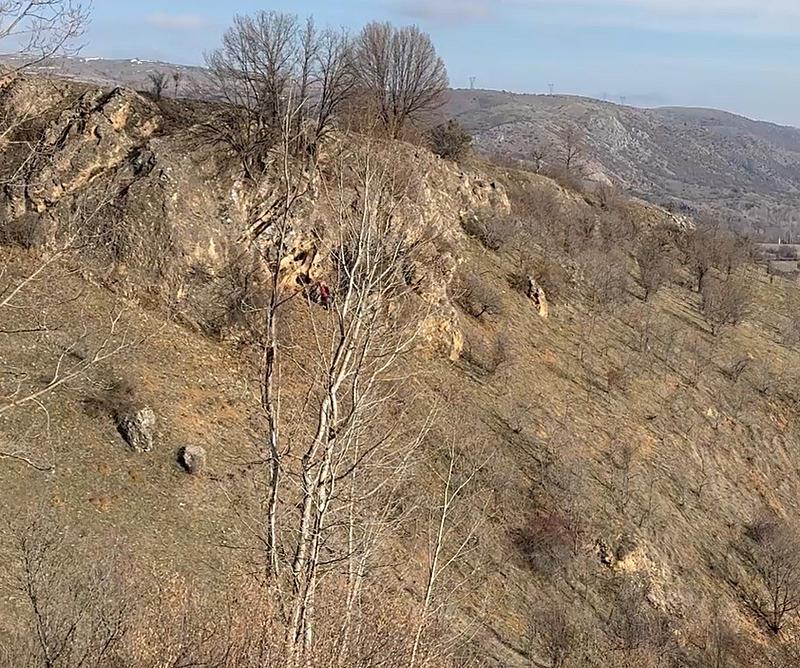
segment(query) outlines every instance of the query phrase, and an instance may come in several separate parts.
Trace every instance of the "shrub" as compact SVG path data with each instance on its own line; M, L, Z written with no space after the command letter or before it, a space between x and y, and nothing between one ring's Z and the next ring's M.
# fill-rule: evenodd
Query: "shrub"
M511 357L511 341L507 332L502 332L488 342L480 338L473 338L468 340L464 353L464 360L471 366L486 375L493 375L504 364L508 362Z
M628 387L628 377L627 368L623 365L613 365L606 370L606 389L609 393L616 390L619 391L625 391Z
M570 283L570 277L565 268L556 260L550 257L535 258L523 251L518 260L516 269L509 277L509 284L515 290L523 294L527 294L528 286L528 278L532 277L544 291L549 303L553 304L564 298Z
M711 328L712 334L717 334L723 326L735 326L741 323L747 314L750 303L750 296L749 291L745 284L732 278L725 281L704 281L702 287L701 311Z
M501 314L503 310L500 295L489 285L487 281L474 272L469 272L458 279L456 287L457 293L456 300L466 313L479 320L484 316L496 316Z
M26 249L31 249L43 246L46 241L46 225L44 219L38 214L31 212L27 212L16 218L8 219L0 224L0 245L6 245L17 246Z
M532 623L533 629L541 649L549 662L550 668L561 668L567 665L570 657L574 650L578 632L574 618L570 611L563 605L552 603L547 606L536 610Z
M595 190L599 206L605 210L612 210L619 206L623 200L620 190L616 185L609 183L600 183Z
M135 410L139 400L137 388L129 378L121 378L110 383L84 401L85 405L90 414L113 417L116 422Z
M499 215L489 215L474 213L469 213L462 220L462 227L468 235L480 241L483 246L490 250L497 251L508 245L515 235L516 225L510 217Z
M648 601L651 588L649 581L638 575L620 575L612 581L610 596L613 601L613 608L608 621L608 628L619 649L629 652L644 650L650 650L662 655L669 655L675 648L675 634L669 619L664 613L654 608Z
M569 515L563 515L556 511L540 511L532 515L524 528L515 531L512 537L526 563L533 571L545 575L553 575L564 567L575 555L575 548L579 539L579 527Z
M436 126L429 131L428 138L431 150L437 155L445 159L453 161L458 161L464 158L470 150L472 139L471 135L467 133L458 121L452 119L444 123Z
M194 266L191 274L189 287L191 302L191 313L184 314L191 323L207 334L216 338L223 338L233 333L242 334L248 341L261 341L263 337L264 315L269 299L269 292L264 283L255 257L248 254L231 255L219 274L214 274L201 265Z
M800 541L795 530L773 516L762 513L745 527L739 549L747 564L753 579L740 583L747 607L763 622L772 633L777 634L783 629L790 616L800 609Z

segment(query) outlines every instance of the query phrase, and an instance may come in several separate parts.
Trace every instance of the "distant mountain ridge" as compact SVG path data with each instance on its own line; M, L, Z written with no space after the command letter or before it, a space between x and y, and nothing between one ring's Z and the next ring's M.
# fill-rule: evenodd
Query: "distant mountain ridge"
M693 213L710 212L734 227L767 236L795 227L800 214L800 129L752 120L720 110L672 107L643 109L579 97L519 94L482 90L453 90L443 113L458 120L474 135L477 149L490 153L499 153L530 162L539 151L556 161L562 152L565 129L572 125L586 135L584 157L589 174L604 175L628 191L645 199Z

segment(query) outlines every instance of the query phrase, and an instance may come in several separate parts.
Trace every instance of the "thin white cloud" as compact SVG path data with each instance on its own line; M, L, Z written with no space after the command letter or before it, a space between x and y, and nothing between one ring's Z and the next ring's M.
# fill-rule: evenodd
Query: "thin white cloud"
M493 9L496 4L485 0L436 0L432 2L428 0L394 0L393 5L402 14L411 18L426 21L453 24L479 22L489 19L493 16Z
M156 28L164 30L181 31L187 31L196 30L208 27L212 23L209 19L201 15L195 14L177 14L157 13L146 17L145 22L149 25Z
M618 25L690 32L704 31L726 34L748 34L759 33L800 34L800 0L499 0L506 8L523 8L554 11L559 17L569 17L580 23L594 23L602 25Z
M735 34L739 33L800 34L800 0L432 0L390 0L394 7L406 15L419 20L443 22L452 24L478 22L500 17L513 19L518 12L529 10L537 18L564 24L609 26L614 25L692 32L703 31Z

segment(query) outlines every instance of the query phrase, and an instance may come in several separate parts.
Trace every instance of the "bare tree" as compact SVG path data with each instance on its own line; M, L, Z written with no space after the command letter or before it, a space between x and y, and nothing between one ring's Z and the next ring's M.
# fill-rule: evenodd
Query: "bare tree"
M641 239L635 255L639 270L641 283L644 290L644 300L646 301L671 280L673 273L673 265L670 247L658 235L650 234Z
M325 575L342 574L346 583L343 617L339 628L336 661L344 661L355 641L363 586L383 532L398 520L396 495L405 468L428 426L407 426L404 420L379 418L396 400L399 359L412 349L418 332L420 303L403 275L403 265L414 258L417 243L395 214L409 197L396 176L395 157L373 145L348 147L318 176L324 204L333 223L321 249L331 261L325 283L330 293L323 303L320 291L322 283L302 285L286 280L284 261L294 229L296 211L307 194L308 178L292 159L293 116L285 116L276 161L282 164L277 200L255 215L251 233L269 274L261 369L261 410L266 422L264 450L265 477L262 539L269 587L283 614L285 633L284 654L290 666L305 661L314 652L320 588ZM288 302L305 302L314 345L293 349L280 325ZM306 397L301 406L285 411L280 377L282 366L288 362L305 369Z
M409 668L414 668L419 663L423 636L433 618L442 608L469 579L472 574L453 579L449 575L464 563L474 547L474 540L481 523L480 514L474 518L460 508L482 466L464 466L464 460L451 440L446 447L446 470L442 472L434 471L441 486L440 499L437 507L431 511L429 522L427 573L422 601L417 615L415 633L408 664Z
M297 156L316 152L317 145L329 132L337 114L353 84L348 65L349 42L346 34L330 30L319 31L310 19L303 25L295 15L261 11L252 16L237 16L232 27L224 34L222 46L206 56L208 86L220 96L221 108L201 127L207 137L229 148L238 158L247 177L256 181L266 171L272 150L281 143L284 119L290 116L292 125L292 155Z
M356 42L353 60L356 81L359 88L375 106L378 115L391 137L399 137L406 126L438 108L444 103L444 96L449 84L445 65L437 53L429 35L421 31L415 26L397 28L388 23L371 23L364 28Z
M418 333L420 307L402 272L402 263L414 256L416 244L396 216L396 209L405 199L403 192L397 192L392 158L369 145L346 156L335 182L327 184L326 199L337 220L332 248L334 297L331 317L323 319L314 333L317 343L314 354L319 370L310 414L313 426L303 447L298 481L301 492L300 511L289 570L295 595L289 622L287 652L292 656L300 646L307 653L313 640L313 620L316 591L323 564L323 540L330 550L332 530L339 500L334 490L373 457L397 458L395 453L413 451L421 436L419 430L398 433L392 424L382 425L377 419L384 404L399 389L391 379L399 360L412 349ZM348 463L347 455L357 449L362 453L356 462ZM356 178L351 191L347 179Z
M492 317L500 315L503 310L502 298L498 292L493 289L487 279L474 272L467 272L458 279L456 300L467 313L476 319L481 319L484 315Z
M748 608L761 619L772 633L777 634L783 629L790 617L800 610L800 547L795 530L772 516L762 515L749 525L739 547L749 566L752 579L741 584Z
M89 20L89 4L75 0L6 0L0 4L0 45L5 53L18 53L21 63L6 71L0 70L0 80L6 81L31 65L65 53L75 53L80 47L79 40L83 35Z
M538 174L542 171L545 165L545 162L550 151L548 147L543 146L540 144L535 144L530 150L530 160L532 163L534 168L534 172Z
M172 75L174 95L175 98L178 98L180 85L183 79L183 72L175 70Z
M562 167L568 175L572 175L581 171L583 167L582 163L586 149L586 144L585 133L575 125L570 123L565 126L560 133L559 137L561 145L561 159Z
M747 314L750 303L750 295L747 287L743 282L732 279L725 281L703 281L701 298L701 311L711 327L712 333L716 335L723 326L735 326L741 323Z
M685 264L695 279L695 288L698 293L702 290L705 278L715 263L717 252L718 237L715 230L705 227L701 227L691 231L682 239L684 247Z
M148 73L148 79L150 83L150 92L157 101L162 99L165 90L167 86L168 78L166 73L162 71Z

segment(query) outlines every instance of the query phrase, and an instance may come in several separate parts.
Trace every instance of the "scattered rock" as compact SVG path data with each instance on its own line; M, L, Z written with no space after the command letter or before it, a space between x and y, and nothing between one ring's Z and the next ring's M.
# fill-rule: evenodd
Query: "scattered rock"
M190 445L181 448L178 454L178 462L184 469L188 473L192 475L198 475L205 468L207 457L205 449L202 446Z
M533 301L538 314L544 319L549 318L549 307L546 295L543 289L534 278L529 276L527 280L527 297Z
M156 417L154 411L149 407L145 407L141 409L121 416L118 421L118 431L131 448L136 452L148 452L152 449L155 423L156 423Z
M614 561L613 553L605 541L601 539L597 539L594 548L601 564L605 566L611 566Z

